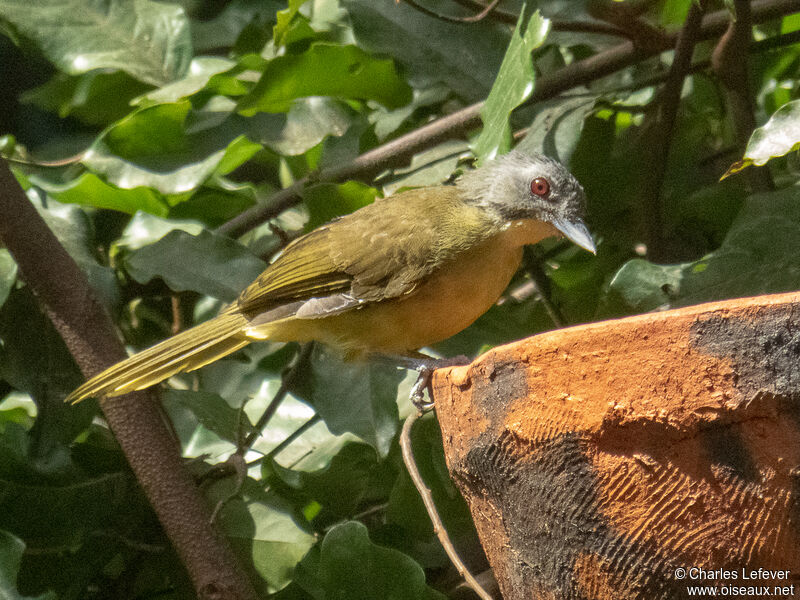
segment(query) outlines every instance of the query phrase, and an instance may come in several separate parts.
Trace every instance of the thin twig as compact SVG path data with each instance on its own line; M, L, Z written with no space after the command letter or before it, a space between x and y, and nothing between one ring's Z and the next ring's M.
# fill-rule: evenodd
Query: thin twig
M417 419L423 414L419 411L415 411L405 419L400 438L400 444L404 462L410 476L422 499L433 525L434 531L451 561L459 573L465 580L467 584L482 600L493 600L492 598L472 575L463 562L454 547L439 515L430 489L426 485L416 465L411 444L411 430Z
M524 264L525 270L535 287L541 301L546 311L556 327L561 328L565 326L566 320L556 305L552 302L549 292L549 281L542 268L542 260L536 255L534 251L526 251Z
M171 332L174 335L178 333L182 330L182 322L180 300L178 294L173 292L170 296L170 300L172 317Z
M642 19L641 15L652 2L648 3L639 2L635 3L607 2L589 2L591 15L618 27L626 33L636 47L646 50L661 48L668 44L665 39L665 32Z
M300 369L307 363L313 349L313 343L309 343L302 346L301 350L294 364L282 378L280 386L267 407L244 442L243 446L248 449L253 445L276 412L287 395L289 387Z
M621 37L630 37L628 33L617 26L602 22L584 21L574 21L548 17L553 31L586 33L606 35ZM505 24L516 25L520 15L496 9L494 9L489 16L494 20ZM478 11L485 10L487 5L476 0L452 0L456 3L468 9Z
M722 84L731 114L735 133L737 138L740 152L744 152L751 134L756 127L755 110L748 73L748 53L752 37L752 23L749 0L735 0L736 17L731 19L729 26L715 47L711 59L712 69ZM746 176L753 191L767 191L775 188L768 169L748 169Z
M459 111L433 121L361 155L348 164L326 169L314 174L313 182L343 181L348 179L369 180L382 170L405 164L415 153L447 140L461 137L480 125L480 113L484 102L478 102ZM532 96L517 109L529 106L608 75L658 53L659 49L643 50L635 47L632 42L626 41L593 56L570 64L556 72L539 78ZM231 236L238 236L272 218L299 202L299 193L312 179L304 178L271 196L269 200L243 212L218 228L217 232ZM797 0L754 0L752 4L753 23L762 22L797 11ZM721 10L704 16L697 40L710 39L722 33L727 25L728 10ZM678 38L675 33L667 33L664 40L672 44Z
M485 6L481 5L481 10L477 14L463 17L456 17L438 13L419 4L414 0L402 0L409 6L421 13L446 22L463 24L479 22L487 17L497 6L501 0L493 0L490 4Z
M667 258L667 252L664 246L662 207L661 203L663 182L684 80L687 76L691 67L694 48L699 39L703 9L701 4L692 3L684 25L681 29L676 42L674 57L663 88L660 93L657 114L650 127L645 131L642 138L644 159L647 163L649 175L643 185L641 219L649 255L652 260L659 261Z
M321 421L321 415L315 414L289 435L270 451L264 455L247 463L248 468L260 464L265 460L273 458L281 452L309 429Z
M10 157L4 157L6 161L12 164L45 168L59 168L79 163L84 157L87 152L81 152L81 153L61 159L57 159L48 161L44 160L35 160Z

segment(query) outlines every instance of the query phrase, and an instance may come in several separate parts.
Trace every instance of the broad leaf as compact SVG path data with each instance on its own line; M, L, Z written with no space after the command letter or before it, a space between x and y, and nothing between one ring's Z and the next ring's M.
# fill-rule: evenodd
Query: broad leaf
M415 88L424 88L442 82L466 100L474 102L485 98L491 88L508 43L508 28L488 19L470 25L450 23L423 15L405 3L369 0L343 0L342 4L349 13L355 36L360 46L371 52L388 54L405 67ZM443 10L456 14L458 7L450 1Z
M233 301L243 289L259 275L266 266L264 262L250 253L244 246L231 239L205 230L195 237L183 231L174 230L156 242L126 254L123 259L125 268L132 277L141 283L146 283L156 277L163 279L171 289L178 291L191 290L229 302Z
M267 65L261 78L251 93L240 100L239 109L242 114L248 116L260 111L269 112L286 112L291 105L291 101L297 98L311 96L329 96L351 99L375 100L390 108L399 107L411 100L411 91L407 84L399 77L391 60L373 57L356 46L340 46L318 42L301 54L288 54L274 58Z
M607 316L688 305L707 301L795 290L800 288L800 265L796 262L800 251L800 193L796 187L748 198L720 248L697 261L675 265L654 265L640 259L635 259L623 265L611 281L603 303L602 314Z
M371 362L344 362L334 353L316 346L312 355L311 373L307 380L298 383L298 395L307 399L314 407L334 434L352 433L371 445L383 456L387 454L398 426L397 387L404 375L395 367Z
M593 108L596 98L592 97L577 96L573 98L560 97L556 100L537 104L535 108L536 113L528 128L528 132L524 139L515 148L527 153L537 152L558 160L564 164L568 164L574 150L578 143L581 133L583 121Z
M740 171L751 165L761 166L767 163L770 159L784 155L800 148L800 100L795 100L783 105L773 114L765 125L754 130L748 143L743 159L733 164L723 176L723 178Z
M273 30L273 39L276 46L285 45L285 37L289 29L290 23L299 10L299 8L309 0L288 0L289 7L276 13L277 23Z
M140 211L163 217L167 216L168 207L162 196L149 187L137 187L130 189L122 189L108 184L92 173L84 173L76 179L65 184L56 184L36 176L31 176L31 182L45 190L59 202L115 210L130 214Z
M10 21L21 34L33 41L47 58L68 74L78 74L101 68L122 70L142 81L157 86L167 83L183 75L189 64L192 53L188 21L183 9L175 4L145 0L37 0L33 2L22 0L0 0L0 18Z
M327 534L321 545L316 583L322 587L326 598L347 598L353 600L373 600L377 598L390 598L394 600L432 600L444 597L426 585L424 572L417 563L399 551L374 544L370 541L366 527L360 523L352 521L334 527Z
M481 161L492 159L507 152L511 147L511 128L509 118L512 111L530 96L534 88L534 74L532 58L532 51L542 44L550 28L550 22L537 11L525 22L526 11L522 11L496 80L481 112L484 127L474 146L475 153Z
M53 592L47 592L35 597L21 595L17 589L16 581L25 548L25 544L15 536L5 531L0 531L0 596L5 600L55 600L58 596Z
M358 182L351 181L343 184L335 184L325 183L305 188L302 193L304 202L309 211L309 221L306 229L313 229L331 220L336 217L351 213L358 209L371 203L378 193L376 189Z
M226 174L252 157L262 147L243 136L247 125L226 113L208 113L192 111L190 102L184 101L145 107L116 123L101 136L84 155L82 161L88 168L102 175L111 183L123 189L131 189L141 186L153 187L163 194L181 194L195 189L214 174Z
M202 90L213 76L230 70L235 67L235 63L227 59L215 57L199 57L192 60L185 75L180 79L134 99L133 104L139 105L169 103L173 103L192 95Z
M312 96L294 100L284 119L274 121L275 128L261 128L257 140L278 153L290 156L300 155L317 145L328 136L343 136L354 119L339 101L324 97Z
M165 406L173 415L173 422L176 422L175 413L180 410L189 411L196 419L198 424L234 445L245 438L253 429L252 425L246 415L240 411L233 408L219 395L203 391L168 389L163 393L163 402ZM189 446L188 441L185 446Z
M274 592L287 585L292 578L293 569L315 542L315 537L300 526L292 515L292 508L274 494L264 493L256 481L248 478L244 487L244 497L231 499L220 512L220 525L237 551L249 558L254 569L265 582L266 591ZM215 495L224 498L230 485L226 483L215 491Z

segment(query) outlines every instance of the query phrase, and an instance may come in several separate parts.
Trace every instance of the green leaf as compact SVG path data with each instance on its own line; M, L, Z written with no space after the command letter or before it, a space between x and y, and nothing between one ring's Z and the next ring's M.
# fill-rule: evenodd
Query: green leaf
M392 181L383 186L386 194L391 194L403 188L436 185L440 185L451 177L457 167L461 156L469 153L469 144L463 140L448 140L432 148L416 154L412 157L409 167L395 169Z
M196 418L198 423L221 438L235 445L253 431L253 427L246 415L233 408L219 395L203 391L168 389L163 392L163 402L166 408L171 412L178 409L189 410Z
M683 306L707 301L782 292L800 289L800 265L796 262L800 251L800 192L796 187L757 195L748 198L720 248L698 260L677 265L659 266L637 259L624 264L611 281L603 303L609 316L651 309Z
M279 154L295 156L305 153L329 136L342 136L354 120L352 116L342 107L340 102L326 97L313 96L294 100L285 119L273 129L262 129L259 141Z
M399 107L411 100L411 91L407 84L399 77L391 60L374 58L356 46L340 46L324 43L317 43L301 54L288 54L275 58L268 63L259 81L250 93L240 100L239 111L248 117L258 112L285 112L290 108L292 99L309 96L331 96L350 99L375 100L390 108Z
M321 505L322 511L316 518L322 518L324 522L337 521L354 513L366 496L374 492L369 487L374 484L372 474L379 465L376 452L372 447L361 443L348 443L342 447L325 468L312 472L291 471L278 469L278 474L288 484L298 489Z
M309 230L314 229L336 217L351 213L373 202L378 193L377 189L352 180L343 184L324 183L305 188L302 192L302 196L309 213L309 221L305 227Z
M216 57L197 57L192 60L185 75L180 79L150 92L133 99L132 104L137 105L173 103L192 95L203 89L213 76L230 70L235 67L235 63L227 59Z
M120 252L131 252L156 242L172 231L177 230L183 231L193 235L199 235L204 229L202 225L193 221L181 221L176 219L166 220L150 214L140 212L135 214L114 244L110 253L112 257Z
M299 395L308 399L323 419L332 433L337 434L351 432L375 448L382 457L387 455L398 426L397 387L404 375L395 367L381 364L362 362L344 362L336 354L317 345L312 355L310 376L300 384Z
M416 111L443 103L449 95L449 91L444 85L436 85L422 90L414 89L412 101L408 104L395 110L387 110L376 103L375 111L369 114L369 120L374 126L376 137L381 141L386 139L412 117Z
M176 229L156 242L124 255L123 264L132 277L141 283L146 283L158 276L172 289L178 291L191 290L230 302L265 269L266 264L237 242L227 237L212 233L206 230L195 236Z
M521 14L492 89L481 112L484 127L474 146L475 152L481 162L506 153L511 147L511 128L509 118L512 111L530 96L534 88L534 73L531 52L541 45L546 37L550 27L550 22L541 16L537 10L525 24L524 20L525 10Z
M0 311L0 378L15 389L28 393L36 404L37 410L36 429L35 464L31 467L46 473L68 468L68 444L89 425L95 413L95 409L90 403L76 407L65 405L63 401L67 394L81 383L82 377L63 341L48 318L40 312L32 294L28 288L18 288L11 293ZM0 460L0 474L7 461L4 456ZM0 444L8 441L6 432L0 438Z
M74 75L101 68L123 70L141 81L158 86L169 82L183 75L187 68L192 54L188 20L182 7L175 4L145 0L39 0L32 2L21 0L0 0L0 17L12 23L17 31L35 43L46 57L64 72Z
M772 158L782 156L800 148L800 100L795 100L783 105L773 114L765 125L754 130L748 143L743 159L733 164L723 176L723 178L740 171L751 165L761 166L765 164Z
M261 149L260 145L249 141L242 133L247 127L239 118L229 118L228 114L193 112L190 103L186 100L170 104L161 104L140 109L115 124L104 132L85 154L82 161L88 168L102 175L111 183L123 189L131 189L142 186L152 187L163 194L181 194L195 189L214 174L226 174L246 161Z
M15 536L5 531L0 531L0 596L5 600L55 600L58 596L53 592L47 592L35 597L23 596L18 592L16 584L18 573L25 548L25 544Z
M64 482L21 482L4 479L0 481L0 528L12 531L26 540L35 540L40 546L57 546L78 547L90 532L113 526L114 521L129 502L125 496L134 493L135 481L125 473L101 473L94 477L75 478Z
M0 249L0 308L8 297L15 284L17 275L17 267L16 263L8 250L4 249Z
M560 97L556 100L541 103L537 103L535 116L528 127L528 134L515 148L525 153L541 153L556 159L564 164L568 164L573 152L577 146L584 120L591 111L596 101L595 97L588 97L582 96L571 97Z
M642 259L631 259L620 268L609 283L609 288L602 301L600 314L608 317L647 312L670 307L680 286L683 265L657 265Z
M85 213L76 206L61 204L54 202L47 202L47 208L40 207L39 211L44 220L73 259L85 274L90 283L106 306L111 310L119 304L119 289L117 281L112 269L106 265L99 262L96 250L96 245L91 224ZM29 196L34 192L30 191Z
M359 46L370 52L390 55L408 71L413 88L422 89L442 82L464 99L472 102L484 99L488 94L503 58L508 40L508 28L489 19L467 25L450 23L423 15L405 3L369 0L343 0L342 5L348 11ZM454 3L448 2L441 11L450 14L458 14ZM471 14L468 10L461 14Z
M91 173L84 173L76 179L64 184L55 184L37 176L31 176L31 182L40 187L59 202L115 210L126 213L131 214L141 211L155 215L165 217L169 210L162 196L150 188L146 187L138 187L131 189L121 189L107 184L95 175Z
M379 598L394 600L407 600L438 599L444 597L426 585L424 572L419 565L406 555L398 551L373 544L364 525L357 522L347 522L331 529L323 540L320 551L318 581L325 593L325 598L347 598L351 600L372 600Z
M276 12L284 8L286 3L280 0L228 0L222 6L211 3L203 3L215 14L213 18L194 19L191 24L192 39L196 54L212 53L222 48L228 49L232 46L233 53L258 52L267 41L271 32L268 27L276 22Z
M236 550L249 558L253 567L258 575L265 580L268 593L272 593L284 587L291 581L294 567L315 543L315 537L299 526L296 519L292 515L292 508L275 495L261 491L258 482L248 478L244 486L244 498L235 498L229 501L220 512L220 524ZM220 497L224 497L224 490L219 490Z
M285 36L289 29L290 23L299 10L301 6L309 0L289 0L287 8L276 13L277 23L273 30L273 40L276 46L281 46L285 44Z
M105 126L129 113L131 99L152 88L121 71L93 71L76 76L59 73L42 85L24 92L20 98L21 102L30 103L43 109L56 113L62 118L71 116L89 125Z

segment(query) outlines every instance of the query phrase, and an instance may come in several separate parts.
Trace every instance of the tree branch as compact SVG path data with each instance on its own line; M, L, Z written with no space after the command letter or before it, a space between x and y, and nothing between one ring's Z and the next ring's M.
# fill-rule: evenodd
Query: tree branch
M727 29L718 42L712 54L711 63L712 69L722 84L730 111L741 155L743 154L752 133L756 126L755 111L748 74L748 53L752 36L752 19L749 0L735 0L736 18L731 20ZM765 168L749 169L746 173L751 188L755 191L764 191L775 189L769 170Z
M209 524L210 513L183 464L179 449L163 422L154 391L142 391L99 402L104 414L132 468L190 576L201 599L215 600L224 598L250 600L256 597L250 582L238 566L225 540ZM61 335L84 375L91 376L127 356L110 319L82 272L60 244L22 190L5 160L0 161L0 238L15 259L22 278L37 297L43 309Z
M616 36L619 37L629 37L628 33L614 25L602 22L586 21L575 21L553 18L548 17L551 23L552 31L589 33ZM494 20L503 23L511 25L516 25L520 15L500 10L495 8L488 16ZM457 4L474 11L482 11L487 9L489 5L483 3L476 0L452 0Z
M493 12L501 0L493 0L487 5L480 5L475 9L480 11L473 15L460 17L455 17L437 13L419 4L414 0L402 0L407 4L416 10L426 15L446 22L464 24L476 23L484 19Z
M684 25L680 31L676 44L673 61L663 88L660 93L657 114L642 136L642 155L647 164L648 177L644 180L641 195L641 218L649 257L657 262L668 258L664 245L662 205L662 188L682 90L684 81L690 70L694 48L699 36L702 16L702 4L692 3Z
M368 180L384 169L405 164L415 153L447 140L462 137L480 125L480 113L484 102L478 102L455 113L436 120L367 152L348 164L321 170L312 177L303 178L273 195L267 202L246 210L218 228L219 233L237 237L299 202L299 192L310 183L324 181L331 182L349 179ZM575 62L550 75L540 77L531 97L522 107L551 98L565 91L604 77L668 48L644 50L636 48L632 42L626 41L586 59ZM797 0L755 0L752 4L752 19L755 24L797 11ZM728 21L728 10L719 10L704 17L697 37L698 41L711 39L724 32ZM677 39L677 33L667 33L664 37L665 43L674 44Z

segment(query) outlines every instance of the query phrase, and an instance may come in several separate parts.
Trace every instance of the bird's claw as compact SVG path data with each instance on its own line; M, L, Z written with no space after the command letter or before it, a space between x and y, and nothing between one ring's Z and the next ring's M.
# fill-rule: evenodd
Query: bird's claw
M435 403L431 400L426 402L424 396L426 388L429 392L429 395L432 397L430 386L431 386L431 379L434 369L429 366L421 366L417 369L418 373L418 377L411 390L410 399L412 403L420 413L429 412L433 407Z
M449 359L437 359L420 364L416 368L418 374L418 378L411 390L410 399L412 403L421 413L429 411L434 407L431 384L433 372L437 369L468 364L471 360L465 356L459 356ZM425 402L424 395L427 388L431 400Z

